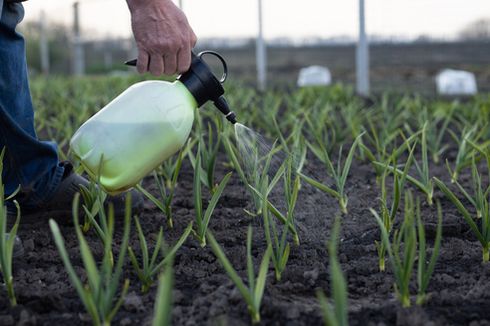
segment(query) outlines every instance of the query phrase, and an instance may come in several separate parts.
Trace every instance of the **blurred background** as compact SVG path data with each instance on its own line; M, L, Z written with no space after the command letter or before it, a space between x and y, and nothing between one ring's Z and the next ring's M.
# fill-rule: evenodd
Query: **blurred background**
M490 91L490 1L486 0L343 0L331 1L309 0L182 0L175 3L183 9L199 39L196 51L207 49L219 51L228 60L230 78L254 85L261 89L278 85L296 85L301 68L316 65L328 68L331 81L354 85L359 93L365 95L382 91L415 92L426 94L436 94L436 76L444 69L448 68L467 71L475 80L479 92ZM51 0L47 1L31 0L24 3L27 15L19 30L26 36L28 62L31 75L82 75L101 74L122 75L134 73L134 69L126 67L121 63L136 56L137 51L132 37L129 12L124 0Z

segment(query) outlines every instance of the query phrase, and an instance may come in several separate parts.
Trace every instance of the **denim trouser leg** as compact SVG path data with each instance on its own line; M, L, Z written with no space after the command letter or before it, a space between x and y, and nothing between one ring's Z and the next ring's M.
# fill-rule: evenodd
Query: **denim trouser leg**
M5 191L7 195L13 192L20 184L24 200L21 204L26 206L35 205L51 198L60 182L64 169L58 162L57 148L55 143L41 141L37 138L34 127L34 116L28 81L24 41L23 37L15 31L17 24L22 20L24 13L22 5L15 3L6 3L0 0L0 117L0 150L5 146L6 154L4 161L3 181L5 185Z

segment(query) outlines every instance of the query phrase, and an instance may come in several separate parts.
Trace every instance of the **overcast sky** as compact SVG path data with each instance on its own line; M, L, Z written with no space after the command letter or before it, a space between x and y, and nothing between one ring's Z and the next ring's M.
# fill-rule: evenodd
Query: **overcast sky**
M422 34L440 37L453 37L469 23L481 18L490 18L490 0L366 0L367 33L373 35L415 37ZM308 37L330 37L340 35L354 36L357 34L358 0L263 0L264 14L264 31L266 38L285 37L299 38ZM184 9L192 26L198 37L242 37L255 36L257 29L257 0L183 0ZM83 29L95 31L99 35L126 36L130 35L129 13L124 0L81 0L81 21ZM72 1L62 0L30 0L25 2L26 20L39 20L40 11L44 9L49 21L72 23Z

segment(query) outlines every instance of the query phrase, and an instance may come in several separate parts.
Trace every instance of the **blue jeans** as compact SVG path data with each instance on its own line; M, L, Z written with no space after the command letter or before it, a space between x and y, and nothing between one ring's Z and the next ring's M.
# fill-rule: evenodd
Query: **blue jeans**
M7 3L3 0L0 0L0 150L5 147L4 168L2 175L6 194L12 194L20 185L21 191L19 198L21 206L34 207L52 198L62 178L64 170L63 166L59 163L56 144L52 142L41 141L37 137L34 127L34 112L29 88L24 39L15 29L23 18L24 14L23 6L18 3Z

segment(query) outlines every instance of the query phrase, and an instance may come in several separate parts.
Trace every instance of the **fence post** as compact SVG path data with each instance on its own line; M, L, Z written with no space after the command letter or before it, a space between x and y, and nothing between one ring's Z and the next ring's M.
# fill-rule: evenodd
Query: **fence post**
M365 22L365 11L364 0L359 0L359 37L357 46L356 57L356 79L357 93L362 96L369 96L370 91L369 78L369 57L368 40L366 35Z
M50 70L49 51L49 46L46 27L46 18L44 10L40 12L40 21L39 25L40 31L40 40L39 38L40 44L39 43L40 49L40 57L41 71L44 75L48 75Z
M258 90L264 91L266 87L266 78L267 80L266 72L267 60L266 53L266 49L263 34L263 21L262 4L262 0L258 0L258 34L256 42L256 56L257 74Z
M83 75L85 72L84 51L83 46L83 42L81 36L80 30L79 7L79 2L75 2L73 5L74 14L73 33L73 73L76 75Z

